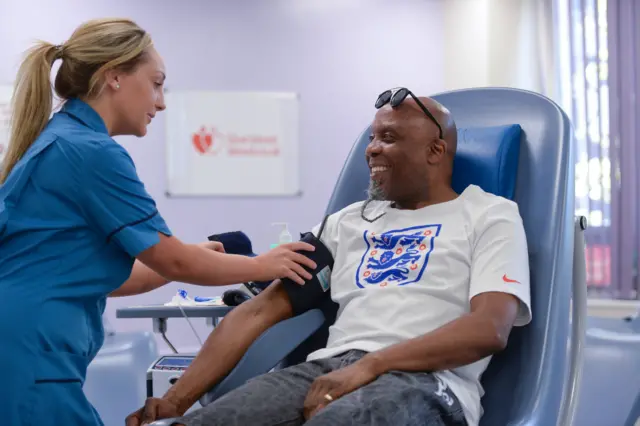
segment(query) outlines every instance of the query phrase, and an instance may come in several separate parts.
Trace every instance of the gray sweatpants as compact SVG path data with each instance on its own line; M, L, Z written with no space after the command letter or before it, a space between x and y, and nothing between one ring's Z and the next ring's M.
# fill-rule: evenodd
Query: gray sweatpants
M308 426L356 426L360 425L377 426L467 426L461 405L451 390L432 374L420 373L391 372L383 375L371 383L332 402L305 423L303 415L303 404L310 387L315 378L353 363L366 354L361 351L351 351L338 357L307 362L255 378L207 406L178 419L175 424L190 426L295 426L304 424Z

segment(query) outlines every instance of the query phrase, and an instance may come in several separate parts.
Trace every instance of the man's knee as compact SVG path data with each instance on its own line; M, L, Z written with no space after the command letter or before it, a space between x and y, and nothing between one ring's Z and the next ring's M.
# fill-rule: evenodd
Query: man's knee
M224 395L204 407L187 414L176 421L180 422L173 425L183 424L190 426L194 425L203 426L234 425L246 415L252 415L257 407L261 408L264 401L269 399L269 393L262 384L262 376L248 382Z
M224 395L212 403L177 420L189 426L216 426L220 425L229 426L251 425L296 424L300 417L301 407L309 385L309 379L300 374L293 374L289 371L282 370L277 372L266 374L253 379L236 389Z

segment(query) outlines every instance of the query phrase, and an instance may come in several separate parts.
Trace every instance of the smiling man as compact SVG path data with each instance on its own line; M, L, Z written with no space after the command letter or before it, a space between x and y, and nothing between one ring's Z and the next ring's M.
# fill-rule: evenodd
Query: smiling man
M458 195L450 186L457 140L455 122L447 110L430 98L416 98L406 88L381 93L365 158L371 169L368 201L353 204L329 217L320 238L336 259L330 277L331 297L340 307L326 347L311 354L305 363L256 378L204 408L177 419L175 424L192 426L209 425L317 426L356 425L476 426L482 414L480 377L493 355L505 348L512 327L525 325L531 320L527 242L517 204L471 185ZM249 345L268 327L294 314L295 292L278 281L254 299L236 308L211 335L192 365L164 398L147 400L146 406L128 418L127 426L136 426L143 421L180 415L235 366Z

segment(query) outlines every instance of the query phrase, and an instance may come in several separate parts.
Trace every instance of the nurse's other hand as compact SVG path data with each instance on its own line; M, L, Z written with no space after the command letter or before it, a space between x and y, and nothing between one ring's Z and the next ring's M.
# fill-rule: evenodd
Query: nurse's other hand
M157 420L174 417L178 417L182 415L174 404L165 399L159 398L147 398L143 407L128 416L125 421L125 426L144 426Z
M218 252L223 253L225 253L225 251L223 243L216 241L207 241L199 244L197 244L201 247Z
M316 263L301 253L296 253L296 251L315 251L315 246L304 242L293 242L280 245L266 253L255 258L259 265L259 276L257 280L262 281L268 281L283 278L288 278L301 285L302 285L308 280L313 276L302 267L305 266L312 270L316 268Z

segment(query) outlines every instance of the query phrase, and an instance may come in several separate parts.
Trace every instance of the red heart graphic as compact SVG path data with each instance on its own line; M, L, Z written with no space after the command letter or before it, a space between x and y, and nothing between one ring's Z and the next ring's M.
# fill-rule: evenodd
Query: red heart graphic
M209 151L213 144L213 134L207 131L206 127L203 126L198 133L194 133L192 138L192 142L195 148L200 154L204 154Z

